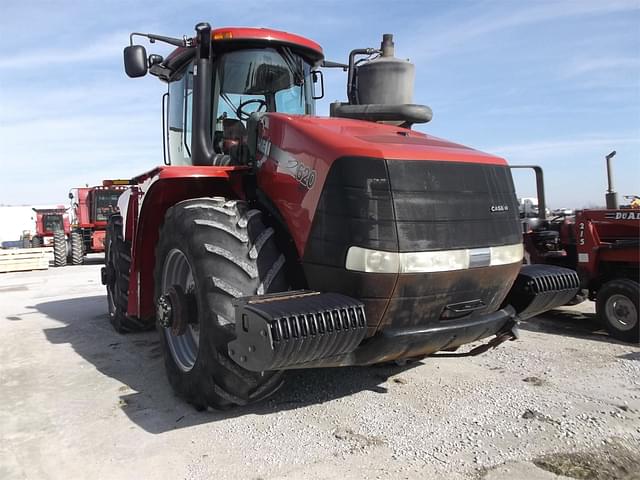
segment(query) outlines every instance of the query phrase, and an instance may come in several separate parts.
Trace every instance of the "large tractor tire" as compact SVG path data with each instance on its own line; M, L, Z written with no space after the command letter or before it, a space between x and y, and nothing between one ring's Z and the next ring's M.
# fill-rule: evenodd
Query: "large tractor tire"
M639 302L640 292L640 284L632 280L623 278L609 281L602 286L598 292L596 302L596 311L598 315L604 323L611 336L619 340L627 342L636 343L640 342L640 324L638 314L640 310Z
M55 267L67 266L67 240L64 231L60 230L56 230L53 235L53 242L54 264Z
M83 264L84 252L82 235L81 232L73 231L70 237L70 242L71 252L70 258L72 265L79 265Z
M131 244L123 239L122 215L113 215L109 218L106 230L105 247L105 268L107 272L106 279L107 294L110 322L115 330L120 333L128 333L144 331L152 328L153 324L143 322L136 318L127 315L128 294L130 273L131 255Z
M34 248L38 248L42 246L42 240L40 237L36 236L32 238L31 243L32 247Z
M260 210L249 209L244 202L217 197L188 200L174 206L167 211L156 250L155 296L158 307L157 327L161 337L168 379L175 391L199 410L207 408L224 409L261 400L276 391L283 384L282 372L267 371L260 373L251 372L239 366L228 357L227 344L235 338L235 318L232 300L236 297L289 290L285 274L285 258L277 248L273 229L264 224ZM161 304L171 299L173 315L169 325L163 320Z

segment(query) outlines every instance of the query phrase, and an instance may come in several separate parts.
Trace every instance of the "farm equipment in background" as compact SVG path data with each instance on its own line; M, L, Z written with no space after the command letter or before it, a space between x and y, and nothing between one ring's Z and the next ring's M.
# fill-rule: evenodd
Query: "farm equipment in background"
M69 257L73 265L78 265L83 263L84 256L89 253L98 253L104 251L104 246L107 222L110 216L118 212L117 199L127 187L121 184L129 181L113 180L104 180L101 186L75 188L70 191L69 197L72 201L72 217L70 239L69 243L70 253Z
M32 208L36 215L35 223L36 227L35 235L32 236L31 242L31 246L35 248L45 246L52 246L54 254L54 266L64 266L67 262L67 244L70 233L70 223L66 208L61 205L55 208Z
M242 405L265 398L280 387L287 369L364 365L418 358L490 337L490 341L462 355L477 354L517 337L518 321L567 302L578 291L576 272L555 266L523 266L521 228L511 172L504 159L411 130L411 125L431 120L430 108L412 104L414 65L394 57L393 36L385 34L380 48L353 49L346 64L325 61L321 46L307 38L275 30L252 28L215 29L203 23L196 25L196 37L179 39L133 32L124 53L126 74L134 78L150 73L169 84L163 99L164 164L132 179L119 201L121 213L109 217L102 282L107 286L110 321L119 332L158 328L168 379L175 391L199 409ZM324 94L321 66L347 70L347 102L332 104L330 118L314 116L314 102ZM177 46L166 59L132 43L135 35Z
M609 185L606 197L607 203L611 208L577 210L574 216L559 216L549 219L543 213L537 218L523 218L525 255L527 263L555 265L576 270L580 278L581 293L570 303L576 303L587 298L596 302L596 313L612 336L620 340L635 343L640 342L640 323L638 319L640 288L640 210L633 208L618 208L616 193L612 190L610 159L614 156L610 154L606 157ZM535 172L539 198L545 206L543 172L539 166L514 166L511 168L532 168Z

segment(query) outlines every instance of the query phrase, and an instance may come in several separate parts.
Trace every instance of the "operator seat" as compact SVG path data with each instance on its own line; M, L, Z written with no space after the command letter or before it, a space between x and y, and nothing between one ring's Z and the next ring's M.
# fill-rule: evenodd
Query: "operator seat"
M241 120L225 118L223 124L222 153L214 156L213 163L214 166L221 166L240 165L244 163L243 155L243 151L246 147L247 135L246 128Z

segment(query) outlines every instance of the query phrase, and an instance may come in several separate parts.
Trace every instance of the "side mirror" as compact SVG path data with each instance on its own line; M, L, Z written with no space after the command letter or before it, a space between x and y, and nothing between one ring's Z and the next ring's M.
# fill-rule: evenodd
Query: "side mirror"
M321 70L311 71L311 76L313 84L313 94L312 98L315 100L320 99L324 97L324 87L323 74ZM318 88L316 86L319 82L320 93L318 96L317 92Z
M124 48L124 61L125 71L128 76L132 78L141 77L146 75L148 69L146 51L144 47L140 45L132 45Z
M73 193L71 192L69 192L68 197L71 201L74 197Z

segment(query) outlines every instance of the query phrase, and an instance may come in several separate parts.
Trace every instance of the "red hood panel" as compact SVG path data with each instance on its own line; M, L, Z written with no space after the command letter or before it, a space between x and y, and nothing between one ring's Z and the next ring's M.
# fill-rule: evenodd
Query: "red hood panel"
M273 113L266 122L286 124L286 130L294 130L332 150L335 158L346 156L356 156L406 160L436 160L505 165L506 161L502 158L436 137L419 132L394 126L349 119L290 115Z
M257 162L259 166L258 185L272 201L286 223L297 247L298 254L302 257L321 193L328 173L336 160L343 157L375 158L402 161L428 161L474 163L493 165L507 165L504 159L477 151L467 147L421 133L398 127L348 119L312 117L270 113L261 120L262 127L259 137Z

